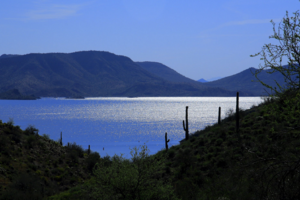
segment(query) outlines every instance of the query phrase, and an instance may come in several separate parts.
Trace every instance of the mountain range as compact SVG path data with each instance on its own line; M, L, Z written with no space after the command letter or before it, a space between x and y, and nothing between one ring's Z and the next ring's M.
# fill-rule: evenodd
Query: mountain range
M76 97L80 96L87 97L104 97L114 96L123 97L162 96L233 96L234 92L216 87L210 87L184 77L173 70L165 66L163 68L164 73L170 72L166 79L159 74L154 73L158 66L164 65L154 62L150 67L148 62L141 62L135 63L130 58L103 51L82 51L84 52L64 53L50 53L42 54L34 53L23 55L5 55L0 57L0 94L12 90L16 89L23 95L33 95L39 97Z
M235 75L223 78L215 81L203 83L185 77L174 70L158 62L134 62L128 57L102 51L83 51L71 53L48 53L44 54L34 53L23 55L4 55L0 56L0 97L12 91L14 95L18 93L25 96L48 97L134 97L157 96L235 96L238 90L241 96L258 96L263 94L263 86L259 83L254 83L250 81L256 78L251 73L255 68L250 68ZM261 78L267 82L274 78L281 80L278 74L272 75L266 73L262 73Z

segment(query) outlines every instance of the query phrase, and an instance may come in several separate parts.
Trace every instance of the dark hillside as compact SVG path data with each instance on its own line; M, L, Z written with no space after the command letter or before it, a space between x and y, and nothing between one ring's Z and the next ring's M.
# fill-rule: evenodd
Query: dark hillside
M184 76L180 74L174 70L168 67L167 66L157 62L151 62L147 61L149 62L134 62L136 63L143 68L153 74L168 81L178 83L197 83L197 82Z
M39 136L38 131L35 127L29 126L25 131L21 130L19 126L14 126L12 121L4 123L0 120L0 200L18 199L27 200L36 199L40 199L71 188L83 182L91 177L91 171L95 163L99 161L100 157L98 153L92 153L88 154L88 151L84 151L81 146L72 143L64 147L58 142L51 140L48 135Z
M25 96L20 93L17 89L13 89L2 93L0 93L0 99L13 100L35 100L38 98L32 95L26 96Z
M176 192L184 199L287 199L300 199L300 188L299 184L300 176L300 102L300 95L299 91L288 91L280 98L275 99L267 98L260 106L254 106L248 110L240 110L239 131L239 136L236 132L236 126L235 113L227 110L227 117L222 121L221 125L216 124L208 127L191 135L190 140L186 141L182 141L180 145L172 147L168 152L160 152L159 154L167 153L166 170L168 177L173 179L173 182L176 188L182 188Z
M218 125L208 126L203 130L191 134L188 141L183 140L180 145L172 146L168 151L164 150L150 157L145 156L133 158L131 162L118 157L111 159L111 164L107 166L100 162L99 165L103 167L94 169L97 175L88 182L67 192L56 195L50 199L80 199L88 194L95 194L88 196L92 199L97 199L96 196L101 194L108 198L122 199L122 194L130 196L136 194L131 184L139 177L143 179L143 174L147 177L141 184L150 185L154 187L144 187L138 190L144 194L149 194L157 183L162 187L162 196L153 199L180 199L184 200L197 199L241 199L245 200L262 199L300 199L300 119L300 92L290 90L279 98L266 98L263 103L248 110L239 110L239 135L236 131L236 115L232 110L227 111L227 117ZM114 183L121 183L126 176L127 184L118 189ZM109 182L102 178L106 173L110 176ZM148 176L147 171L154 169L156 173ZM134 169L141 169L142 174L135 173ZM149 163L142 168L137 168L144 163ZM115 174L114 169L122 169ZM169 133L167 137L173 137ZM133 192L127 194L122 192ZM172 196L165 196L166 193ZM137 155L146 155L142 153Z

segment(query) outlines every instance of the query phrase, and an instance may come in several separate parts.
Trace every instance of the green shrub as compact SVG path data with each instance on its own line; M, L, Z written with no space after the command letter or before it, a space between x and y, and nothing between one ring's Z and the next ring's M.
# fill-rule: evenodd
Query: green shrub
M160 179L155 178L160 170L161 166L163 170L162 162L155 158L148 155L148 150L145 146L141 146L141 151L139 151L139 148L134 148L131 152L132 157L130 161L120 156L115 155L112 159L111 167L105 167L104 163L100 162L96 165L94 170L95 178L95 191L93 192L94 198L99 199L111 199L118 196L122 199L141 199L146 200L151 199L155 199L159 200L164 199L177 199L174 194L171 184L167 182L164 182Z
M8 188L7 190L3 192L2 196L0 198L2 200L20 200L18 199L27 200L39 200L43 198L44 189L42 183L42 181L36 176L32 174L22 174L16 178Z
M176 188L181 188L177 190L176 191L176 192L182 200L184 200L199 199L197 198L199 191L199 187L190 179L186 177L182 177L184 178L182 179L176 183Z
M68 157L70 158L71 162L78 163L79 160L77 152L73 150L74 151L68 151Z
M34 127L33 125L29 125L25 130L24 133L27 135L38 135L39 130Z
M55 175L54 180L60 182L62 179L62 177L60 176L56 176Z
M9 119L6 124L7 124L7 127L8 125L11 129L14 125L14 121L13 118L9 118Z
M38 138L34 135L30 135L26 138L25 147L28 149L33 148L33 147L36 143Z
M7 147L10 141L9 141L8 137L4 135L0 135L0 152L5 151L7 151L6 147Z
M223 139L220 138L216 140L215 143L218 147L219 146L223 143Z
M47 167L45 170L45 175L47 175L48 176L50 171L49 170Z
M41 174L42 176L42 172L40 170L36 170L36 172L35 173L40 176Z
M66 145L67 149L67 151L69 154L73 154L73 156L77 155L75 156L82 158L83 158L84 154L84 151L81 145L77 145L74 141L74 143L70 143L67 147Z
M168 152L168 156L169 158L173 158L175 155L175 151L176 153L175 149L169 149Z
M50 140L50 135L46 134L43 134L42 137L46 140Z
M5 165L9 165L11 162L12 161L11 158L10 158L7 156L1 156L0 160L0 164L1 163Z
M95 165L97 163L100 161L100 156L98 152L92 152L92 154L91 152L89 156L88 154L88 158L86 160L87 170L88 168L89 172L92 172Z

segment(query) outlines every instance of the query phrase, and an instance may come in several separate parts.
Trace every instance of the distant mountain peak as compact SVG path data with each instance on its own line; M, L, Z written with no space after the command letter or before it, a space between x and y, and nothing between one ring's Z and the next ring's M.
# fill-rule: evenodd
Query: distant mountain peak
M201 83L209 82L202 78L197 81L199 82L203 82Z

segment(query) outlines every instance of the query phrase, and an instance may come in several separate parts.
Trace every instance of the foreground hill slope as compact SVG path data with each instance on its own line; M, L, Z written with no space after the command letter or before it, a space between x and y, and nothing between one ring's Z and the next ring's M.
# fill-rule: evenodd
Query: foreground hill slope
M153 187L157 184L161 185L163 195L156 198L149 197L148 199L180 199L184 200L197 199L241 199L245 200L262 199L300 199L300 125L300 90L293 91L289 90L279 98L266 98L262 104L254 106L247 110L239 110L239 133L236 129L236 113L229 110L226 118L222 120L221 125L215 124L207 127L203 130L193 133L187 141L183 140L180 145L172 146L168 151L163 150L152 156L135 158L130 161L123 160L118 157L111 159L111 164L106 166L100 162L101 168L94 169L95 176L89 181L84 184L66 192L54 196L49 199L80 199L84 198L97 199L97 195L108 198L122 199L122 193L127 197L138 192L150 195ZM133 186L138 177L143 178L143 183L149 187L140 187L135 191ZM100 176L102 169L110 178L108 182ZM155 169L154 175L147 175L147 171ZM117 182L124 186L118 187L112 183ZM123 180L126 176L127 184L123 184ZM172 195L177 195L165 197L166 193ZM122 169L115 173L115 168ZM168 134L168 138L172 138L172 134ZM173 190L169 189L171 183Z
M20 199L27 200L37 200L71 188L83 182L91 177L91 172L94 164L100 160L99 154L82 150L82 147L73 143L64 146L59 142L51 140L48 135L39 136L36 127L30 126L25 130L21 130L19 126L14 126L12 121L3 124L0 119L0 200Z
M5 56L0 59L0 93L16 89L23 95L30 95L48 97L55 97L59 96L70 97L82 96L86 97L91 96L231 96L235 93L223 89L206 86L200 84L182 83L172 83L146 70L142 67L135 63L130 58L123 56L119 56L108 52L92 51L85 51L66 54L66 53L31 54L14 56Z

